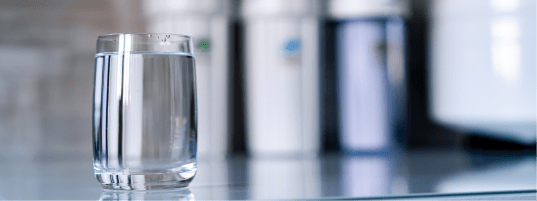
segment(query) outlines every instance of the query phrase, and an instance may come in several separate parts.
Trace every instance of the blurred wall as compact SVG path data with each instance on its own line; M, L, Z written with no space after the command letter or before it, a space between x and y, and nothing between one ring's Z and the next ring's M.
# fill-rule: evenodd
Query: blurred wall
M139 13L139 1L122 0L112 1L68 1L64 0L22 1L7 0L0 2L0 142L0 157L17 158L24 156L30 159L42 158L47 159L56 159L73 151L84 157L91 158L91 120L94 67L95 41L98 35L116 32L138 32L143 31L144 22Z

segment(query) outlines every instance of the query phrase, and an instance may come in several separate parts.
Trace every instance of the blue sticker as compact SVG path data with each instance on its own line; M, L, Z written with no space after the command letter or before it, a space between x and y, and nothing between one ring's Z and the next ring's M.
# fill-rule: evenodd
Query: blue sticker
M296 39L295 40L291 40L287 45L285 49L289 52L296 52L294 51L298 52L300 49L301 43L300 45L300 40Z

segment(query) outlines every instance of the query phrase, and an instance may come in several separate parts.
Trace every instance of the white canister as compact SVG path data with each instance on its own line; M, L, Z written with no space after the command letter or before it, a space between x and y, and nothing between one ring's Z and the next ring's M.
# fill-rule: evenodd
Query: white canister
M228 152L229 139L228 134L228 101L229 83L228 79L229 63L229 56L228 45L231 4L229 0L198 0L194 1L182 0L149 0L144 2L143 7L147 22L147 31L157 33L174 33L188 35L194 37L196 60L196 79L197 87L198 117L198 154L200 159L226 156Z
M319 22L320 1L307 0L251 0L242 2L241 10L245 26L245 80L247 115L247 142L248 152L253 155L314 155L318 153L320 145L319 106Z

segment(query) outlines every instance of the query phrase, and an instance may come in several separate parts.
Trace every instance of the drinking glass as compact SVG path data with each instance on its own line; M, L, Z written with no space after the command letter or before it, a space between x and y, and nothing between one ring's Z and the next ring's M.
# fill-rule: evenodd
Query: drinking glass
M197 170L196 158L197 140L197 121L195 67L192 38L188 36L173 34L157 34L145 33L127 34L120 33L99 36L97 40L97 52L95 56L95 80L93 114L93 135L94 171L97 179L106 190L147 190L186 187L193 179Z

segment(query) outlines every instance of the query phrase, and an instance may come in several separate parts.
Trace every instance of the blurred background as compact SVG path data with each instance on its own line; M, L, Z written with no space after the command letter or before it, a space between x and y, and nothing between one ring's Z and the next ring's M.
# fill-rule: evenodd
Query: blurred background
M435 155L427 155L430 166L453 167L438 170L448 172L467 165L482 167L500 161L497 157L503 153L535 157L536 129L536 2L532 0L435 0L381 1L231 0L178 1L164 0L51 0L29 1L5 0L0 2L0 163L12 160L63 161L78 158L92 160L91 141L92 102L94 78L94 56L97 36L110 33L167 32L191 35L195 37L198 93L199 160L239 156L252 158L248 166L252 187L267 176L254 174L279 168L293 170L289 175L332 174L319 166L319 162L311 159L296 164L292 162L268 163L254 159L276 156L331 156L354 158L340 163L339 174L356 176L341 180L348 188L335 189L349 196L367 184L355 182L367 176L379 178L377 184L406 192L420 192L419 188L432 188L430 184L415 182L414 190L408 190L408 181L401 177L392 177L391 160L362 161L353 156L364 155L376 156L397 155L418 150L448 150L456 154L450 159L453 163L434 161ZM327 187L309 186L320 182L306 180L303 193L311 196L332 190ZM448 179L434 189L463 188ZM418 161L407 161L408 171L421 171L411 167ZM403 186L393 186L392 179ZM230 171L237 165L227 165Z

